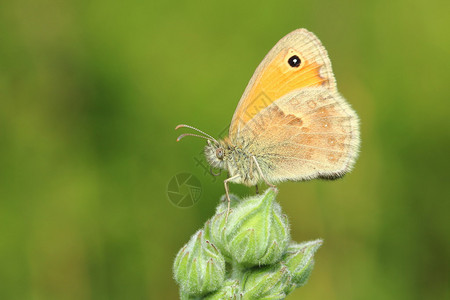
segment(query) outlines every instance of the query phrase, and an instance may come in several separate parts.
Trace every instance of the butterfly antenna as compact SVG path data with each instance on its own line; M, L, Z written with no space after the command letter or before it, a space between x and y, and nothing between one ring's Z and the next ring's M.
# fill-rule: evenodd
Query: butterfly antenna
M216 143L217 144L219 144L217 140L210 135L192 126L187 125L183 124L179 124L181 125L176 126L175 130L179 129L180 128L189 128L194 130L204 135L206 137L203 137ZM192 136L202 137L202 136L198 135L189 134ZM181 135L177 140L178 142L181 136L181 138L187 135Z
M203 136L201 135L189 133L186 133L181 135L177 138L177 142L184 138L184 137L188 136L192 136L201 138L217 143L217 141L208 137Z

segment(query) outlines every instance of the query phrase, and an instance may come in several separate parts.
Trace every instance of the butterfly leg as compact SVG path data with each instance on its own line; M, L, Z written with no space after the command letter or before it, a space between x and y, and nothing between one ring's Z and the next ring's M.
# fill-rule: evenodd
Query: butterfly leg
M253 165L254 161L252 158L250 161L250 176L248 177L253 178ZM257 183L255 186L255 191L258 196L259 193L259 189Z
M263 174L258 162L257 161L255 156L252 156L253 161L254 161L258 171L261 177L267 185L274 189L276 189L276 186L268 182L264 175Z
M224 181L225 190L228 203L227 211L226 216L225 222L226 224L229 215L230 209L230 205L231 199L230 201L229 191L228 182L239 177L241 175L235 175L225 180Z
M249 177L252 178L253 178L253 159L250 160L250 164Z

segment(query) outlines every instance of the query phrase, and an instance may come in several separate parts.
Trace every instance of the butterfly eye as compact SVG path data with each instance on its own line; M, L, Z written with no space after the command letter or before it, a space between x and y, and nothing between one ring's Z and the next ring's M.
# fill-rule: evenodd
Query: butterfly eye
M301 59L296 55L291 56L288 60L288 62L291 67L295 67L295 68L299 67L301 63Z
M216 151L216 157L221 160L222 160L224 156L224 152L222 148L217 148Z

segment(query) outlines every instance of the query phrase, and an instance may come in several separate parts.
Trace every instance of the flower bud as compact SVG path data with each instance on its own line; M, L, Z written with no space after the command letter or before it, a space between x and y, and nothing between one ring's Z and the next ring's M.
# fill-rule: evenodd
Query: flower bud
M226 221L226 209L223 205L218 207L218 211L215 216L211 219L208 230L212 240L228 260L232 259L242 266L247 267L258 265L272 264L279 261L287 247L290 238L287 217L281 213L281 208L275 201L276 190L272 189L268 189L264 194L249 198L234 205Z
M292 277L292 282L296 288L304 285L307 281L313 268L314 262L313 257L318 248L322 245L323 241L319 239L313 241L305 242L298 244L291 244L288 248L283 258L284 263L288 269Z
M226 196L224 195L216 209L216 214L209 220L205 224L204 230L205 232L205 238L213 242L215 246L219 249L221 253L224 257L227 262L232 262L231 254L226 244L225 233L225 229L227 224L226 219L226 215L228 207L228 202ZM234 209L241 201L236 195L230 194L230 214Z
M180 286L183 293L196 296L203 295L216 290L221 287L225 277L225 261L219 250L209 241L204 238L203 230L200 230L194 234L186 245L180 250L175 259L173 268L174 272L174 278Z
M226 212L228 208L228 201L226 195L223 195L221 198L219 205L216 208L216 214L226 213ZM242 200L237 196L233 194L230 194L230 210L232 211L238 204L242 202Z
M244 275L244 283L245 299L284 299L286 296L285 290L291 285L290 276L287 267L280 263L278 264L261 268L251 269Z
M240 290L240 285L238 280L228 280L223 283L223 284L222 288L204 298L204 300L216 300L231 299L236 300L243 299L243 295L241 291Z

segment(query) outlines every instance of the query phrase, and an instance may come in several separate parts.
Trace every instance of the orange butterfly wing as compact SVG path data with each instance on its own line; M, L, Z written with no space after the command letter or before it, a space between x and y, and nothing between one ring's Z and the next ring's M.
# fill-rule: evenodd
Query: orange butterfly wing
M336 90L335 80L331 68L331 64L326 51L317 37L312 33L304 29L298 29L285 36L276 44L266 56L256 70L242 96L237 107L231 122L229 133L231 140L238 135L241 128L262 110L278 99L294 90L307 87L322 86L326 87L332 91ZM297 67L291 67L289 64L289 58L296 56L301 60L301 64Z
M304 180L320 177L339 177L351 169L358 154L359 142L359 123L357 115L337 90L335 80L327 53L318 38L312 33L304 29L299 29L282 38L267 55L258 67L250 81L237 107L230 126L229 136L232 144L245 150L256 159L268 181L273 183L288 180ZM291 65L291 60L296 57L301 61L300 65Z

